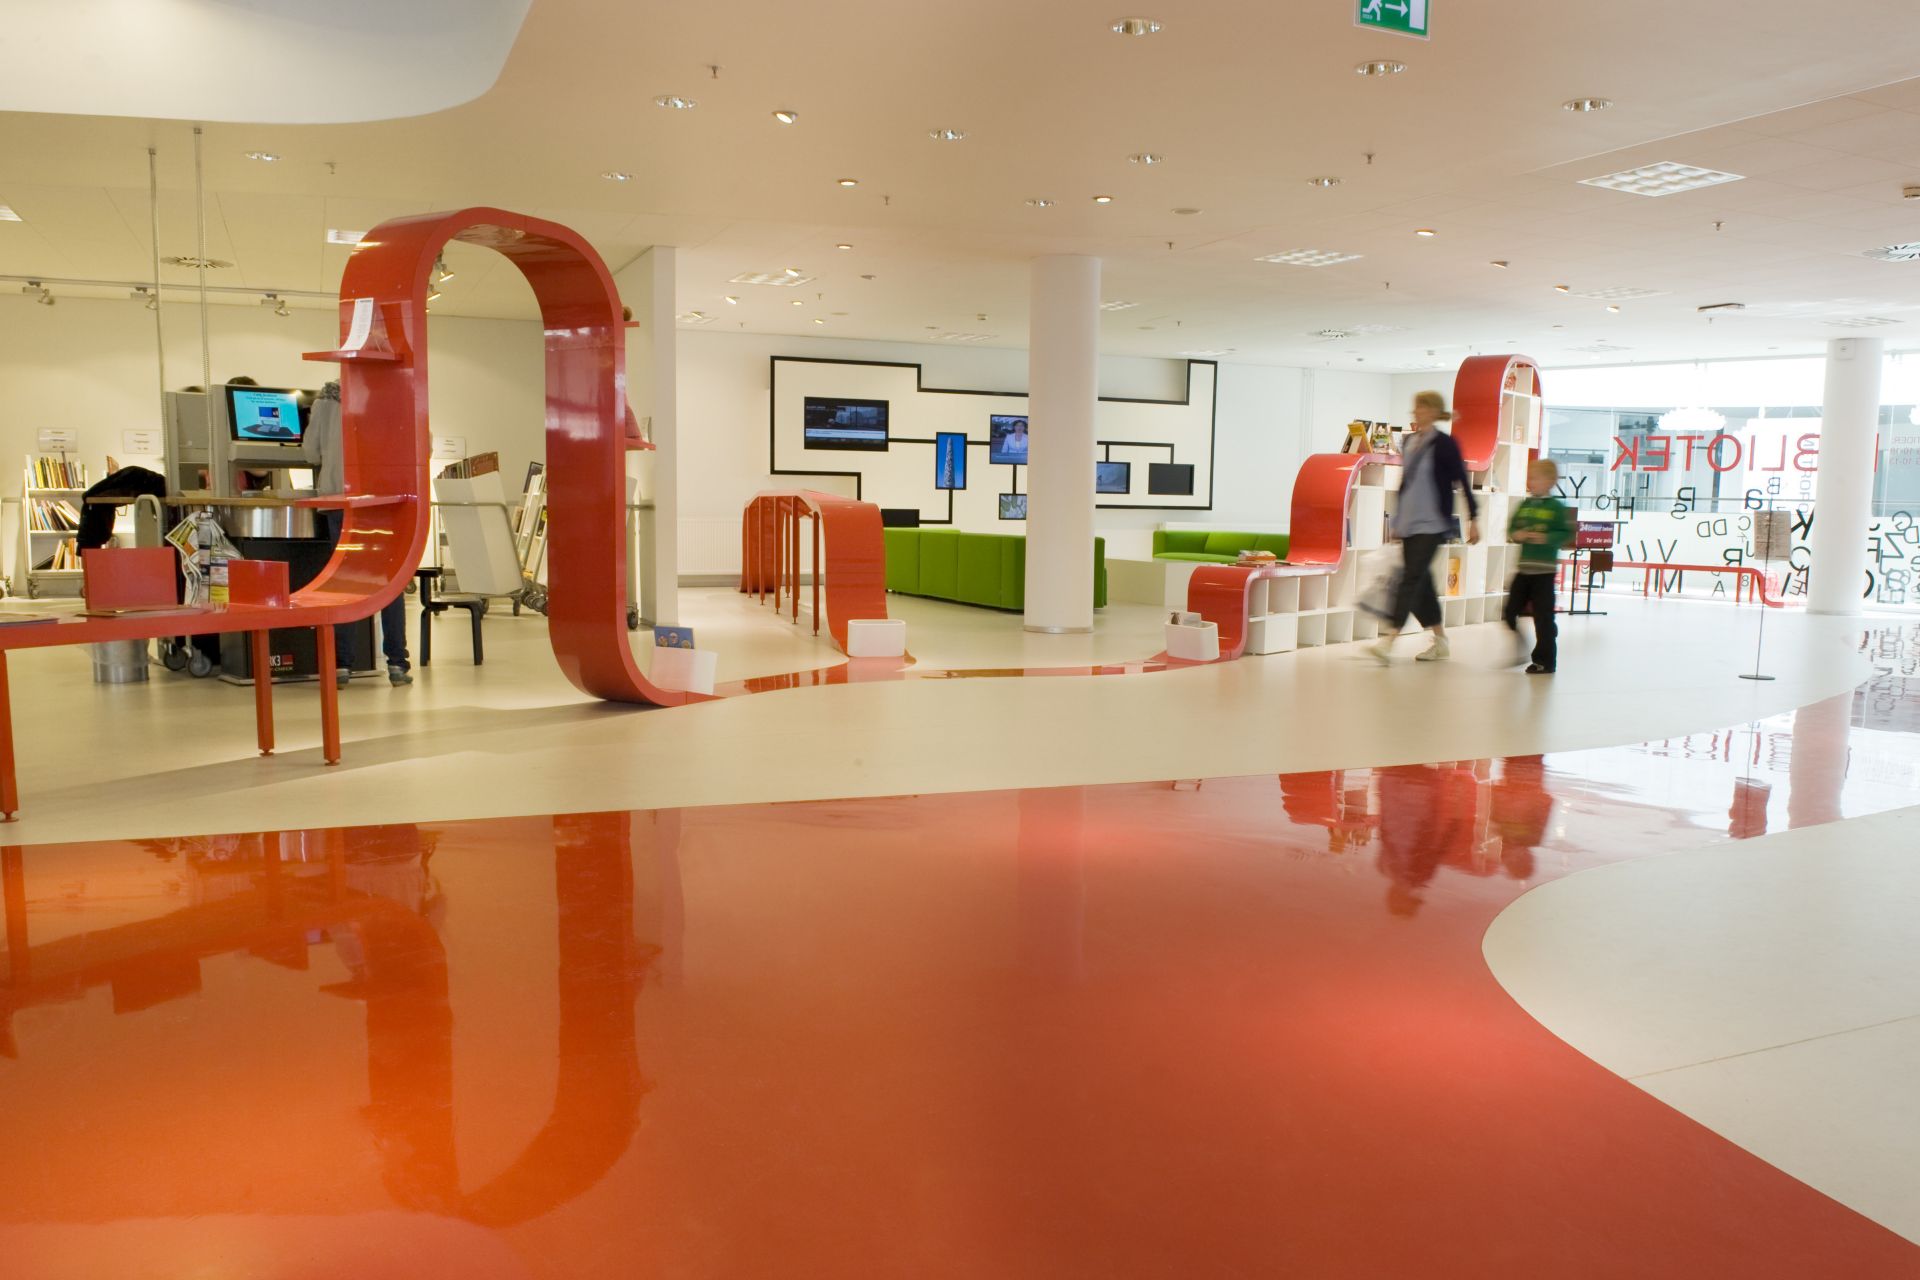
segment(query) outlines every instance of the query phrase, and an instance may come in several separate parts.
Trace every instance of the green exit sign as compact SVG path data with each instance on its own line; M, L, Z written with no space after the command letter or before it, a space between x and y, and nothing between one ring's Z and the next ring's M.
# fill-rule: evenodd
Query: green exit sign
M1425 39L1429 37L1429 0L1357 0L1356 26L1378 29Z

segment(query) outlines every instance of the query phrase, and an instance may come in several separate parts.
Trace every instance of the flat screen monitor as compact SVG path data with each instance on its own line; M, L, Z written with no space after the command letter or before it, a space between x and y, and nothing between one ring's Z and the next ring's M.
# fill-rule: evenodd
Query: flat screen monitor
M1004 493L998 495L998 510L1000 520L1025 520L1027 516L1028 495L1023 493Z
M881 508L882 525L886 528L902 528L919 527L921 523L921 511L916 508Z
M1130 473L1132 465L1128 462L1098 461L1096 465L1096 494L1126 494L1130 492L1131 484Z
M990 415L989 460L992 464L1026 465L1028 461L1028 417L1023 415Z
M964 490L967 486L967 443L963 433L940 432L935 435L935 487L939 490Z
M302 440L308 417L307 393L293 389L279 389L245 385L224 385L231 439L241 443L297 444Z
M805 397L803 409L803 443L805 448L818 449L885 451L889 446L889 402L884 400Z
M1148 491L1150 495L1175 496L1191 496L1194 491L1194 464L1163 463L1150 463L1148 471Z

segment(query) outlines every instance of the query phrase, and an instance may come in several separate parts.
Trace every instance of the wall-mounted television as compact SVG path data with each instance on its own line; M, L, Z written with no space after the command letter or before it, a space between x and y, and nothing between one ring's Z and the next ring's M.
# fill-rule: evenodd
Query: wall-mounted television
M993 464L1027 465L1028 460L1028 417L1024 415L996 415L990 415L989 434L989 461Z
M1096 494L1128 494L1131 489L1131 466L1130 462L1096 461Z
M809 449L884 451L889 448L889 402L884 400L813 397L803 399L803 446Z
M1004 493L998 495L998 511L1000 520L1023 520L1027 519L1028 495L1023 493Z
M231 440L242 443L298 444L302 440L308 419L310 401L308 393L298 390L227 384L223 388L226 403Z
M1173 496L1191 496L1194 491L1195 468L1193 464L1168 463L1150 463L1148 469L1148 493L1152 495Z
M967 438L961 433L939 432L935 438L935 488L939 490L964 490L967 486Z

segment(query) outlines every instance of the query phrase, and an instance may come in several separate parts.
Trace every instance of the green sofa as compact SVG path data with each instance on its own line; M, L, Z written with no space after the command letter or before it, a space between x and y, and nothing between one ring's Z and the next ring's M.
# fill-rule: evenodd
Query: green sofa
M1025 536L967 533L949 528L885 528L886 590L999 609L1019 610L1024 608L1025 564ZM1103 538L1094 538L1094 608L1103 608L1107 602L1107 580Z
M1290 544L1290 536L1285 533L1260 533L1206 530L1162 530L1153 531L1153 557L1159 559L1213 563L1234 563L1242 550L1268 551L1285 560Z

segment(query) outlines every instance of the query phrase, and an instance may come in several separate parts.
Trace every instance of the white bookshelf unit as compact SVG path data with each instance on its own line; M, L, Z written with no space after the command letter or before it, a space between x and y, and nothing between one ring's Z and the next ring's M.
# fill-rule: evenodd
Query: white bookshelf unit
M1346 552L1334 570L1307 568L1254 582L1250 598L1246 653L1275 654L1303 648L1377 639L1380 620L1356 605L1363 582L1363 560L1386 549L1388 523L1397 506L1401 467L1383 460L1363 462L1348 497ZM1499 440L1489 469L1471 476L1483 539L1479 544L1454 543L1443 548L1434 563L1435 588L1441 602L1444 624L1451 628L1500 621L1508 582L1518 561L1519 548L1506 540L1507 519L1524 489L1530 450L1539 447L1542 401L1535 395L1509 390L1502 395ZM1466 516L1463 500L1458 513L1464 528Z
M20 521L20 543L17 563L20 589L28 598L80 595L83 575L74 541L82 499L88 483L84 465L63 456L37 458L29 454L25 460ZM67 481L63 484L42 484L49 479ZM37 567L47 561L48 568Z

